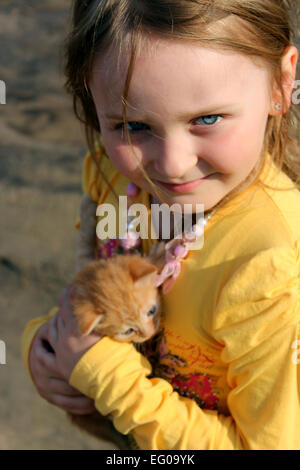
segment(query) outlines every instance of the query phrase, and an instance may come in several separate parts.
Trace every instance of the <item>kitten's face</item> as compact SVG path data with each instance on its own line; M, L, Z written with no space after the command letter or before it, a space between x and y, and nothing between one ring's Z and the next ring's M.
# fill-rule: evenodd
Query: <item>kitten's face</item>
M161 311L161 302L156 290L158 289L144 286L138 286L129 292L122 309L117 312L111 311L107 318L98 324L94 329L94 333L105 334L121 342L128 342L141 343L151 338L157 331L160 325Z
M139 256L128 255L130 256L118 256L107 261L93 262L78 274L74 285L77 292L73 301L74 313L79 325L80 332L85 335L91 332L96 334L109 336L119 341L141 343L152 337L157 331L160 323L161 311L161 302L158 290L153 284L158 269L148 260Z

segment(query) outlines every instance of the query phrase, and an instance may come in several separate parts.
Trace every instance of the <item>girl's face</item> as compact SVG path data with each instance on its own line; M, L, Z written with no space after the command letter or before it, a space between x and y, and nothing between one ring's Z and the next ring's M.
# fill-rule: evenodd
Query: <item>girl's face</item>
M115 66L117 62L117 51L97 58L89 85L97 110L103 143L112 162L119 171L140 187L153 194L153 190L138 167L136 156L152 181L165 191L167 204L179 203L184 210L183 204L192 204L193 213L196 209L195 203L204 204L204 211L211 209L247 177L260 158L268 116L271 107L269 71L254 64L250 58L236 53L211 50L186 42L162 39L158 41L153 51L145 47L136 62L129 88L127 112L128 126L136 157L127 141L123 127L121 98L124 87L127 62L123 58L119 72Z

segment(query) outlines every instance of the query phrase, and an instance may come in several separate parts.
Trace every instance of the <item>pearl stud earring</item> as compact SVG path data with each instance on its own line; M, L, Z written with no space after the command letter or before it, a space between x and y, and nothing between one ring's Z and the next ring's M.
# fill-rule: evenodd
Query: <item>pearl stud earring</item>
M275 105L275 109L276 111L280 111L282 109L282 105L280 103L276 103Z

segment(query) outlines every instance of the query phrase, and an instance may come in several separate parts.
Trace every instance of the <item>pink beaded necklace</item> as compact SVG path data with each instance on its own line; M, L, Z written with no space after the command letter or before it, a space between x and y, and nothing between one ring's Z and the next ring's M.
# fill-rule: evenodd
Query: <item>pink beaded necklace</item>
M162 286L162 292L165 294L170 291L181 271L181 260L187 257L192 245L198 241L203 234L205 225L210 218L217 210L213 210L211 213L197 223L193 225L191 231L184 233L182 237L178 236L174 238L165 244L165 263L162 270L157 275L154 282L156 287ZM127 221L126 232L124 236L118 239L114 238L103 243L98 249L98 255L100 259L106 259L118 254L132 254L138 252L141 245L141 239L136 232L134 227L135 221L135 217L132 221L128 216ZM132 182L128 184L126 191L127 195L133 202L141 189Z
M204 228L207 222L216 211L214 210L199 222L193 225L191 232L184 233L182 237L176 237L165 244L165 264L160 273L156 276L155 283L156 287L162 286L162 292L165 294L170 291L181 271L181 260L185 258L188 254L192 245L197 242L204 232ZM127 224L127 234L121 241L128 249L129 245L131 248L140 244L140 239L134 231L132 231L132 222ZM127 195L131 198L135 198L140 190L134 183L130 183L127 187Z

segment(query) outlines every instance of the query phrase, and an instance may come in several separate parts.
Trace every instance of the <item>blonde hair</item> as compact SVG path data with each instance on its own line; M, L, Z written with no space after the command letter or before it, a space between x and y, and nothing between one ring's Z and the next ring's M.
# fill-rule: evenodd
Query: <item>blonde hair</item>
M270 84L277 82L283 99L285 95L282 84L281 59L287 46L292 45L293 35L293 26L290 11L299 12L298 1L288 0L85 0L73 0L72 28L65 42L65 71L66 77L65 88L72 96L75 115L84 125L88 148L100 171L97 161L97 147L101 146L101 132L95 106L88 86L95 58L99 54L107 52L110 47L119 47L119 57L126 51L129 55L129 62L122 99L124 125L127 121L126 114L126 101L136 58L147 37L151 34L163 39L179 39L196 42L201 46L223 50L235 51L250 57L270 70ZM267 151L279 168L289 176L299 190L300 188L300 154L298 138L299 134L299 120L293 102L287 112L281 115L268 117L262 154L256 166L244 182L233 190L214 207L219 207L257 181L264 164L263 157ZM145 171L141 168L145 177L152 186L156 194L161 193L148 177ZM125 125L127 139L131 145L129 132Z

